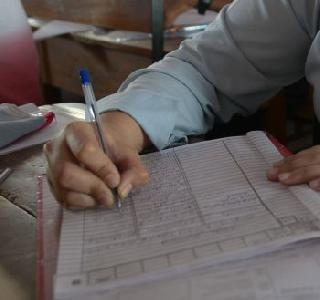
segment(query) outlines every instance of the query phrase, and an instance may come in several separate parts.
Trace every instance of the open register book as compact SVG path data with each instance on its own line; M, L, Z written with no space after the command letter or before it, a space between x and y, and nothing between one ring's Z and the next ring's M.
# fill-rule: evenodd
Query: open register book
M251 132L244 136L231 137L179 147L141 156L152 177L149 184L132 192L120 211L100 208L81 211L63 211L63 217L54 292L56 299L79 299L80 295L87 299L93 294L112 289L177 275L202 266L248 257L274 250L287 244L306 239L320 237L320 195L306 186L285 187L278 183L269 182L266 177L266 169L283 157L263 132Z

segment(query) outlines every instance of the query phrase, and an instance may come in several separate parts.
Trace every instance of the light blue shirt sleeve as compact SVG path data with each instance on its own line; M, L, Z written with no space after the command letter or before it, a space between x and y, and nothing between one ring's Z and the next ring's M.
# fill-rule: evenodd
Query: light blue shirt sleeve
M97 103L101 112L119 110L127 113L137 121L157 148L161 149L187 140L187 135L202 134L212 129L215 122L228 122L234 114L248 115L254 113L262 103L269 99L284 86L296 81L305 75L306 62L311 60L308 73L313 74L309 81L316 81L320 73L312 68L315 58L308 57L311 45L318 31L319 4L317 0L239 0L222 10L207 30L182 43L178 50L171 52L161 61L145 69L133 72L122 85L117 93L103 98ZM314 50L316 55L318 50Z

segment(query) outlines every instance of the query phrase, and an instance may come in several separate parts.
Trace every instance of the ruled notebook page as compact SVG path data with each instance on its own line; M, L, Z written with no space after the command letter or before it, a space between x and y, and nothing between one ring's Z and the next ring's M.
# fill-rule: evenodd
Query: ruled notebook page
M93 291L123 284L129 284L139 278L151 278L151 274L173 270L181 270L177 266L193 265L204 259L213 259L226 256L231 253L243 252L249 249L261 249L268 244L277 243L281 245L304 238L319 236L320 224L316 214L311 213L310 208L302 202L304 197L311 197L314 208L320 206L320 196L305 186L290 189L279 184L269 182L266 177L266 171L271 164L281 158L275 147L262 132L252 132L245 136L227 138L189 145L151 154L141 157L152 177L149 184L132 192L120 211L100 208L74 212L64 209L57 271L55 279L55 299L65 299L74 293Z

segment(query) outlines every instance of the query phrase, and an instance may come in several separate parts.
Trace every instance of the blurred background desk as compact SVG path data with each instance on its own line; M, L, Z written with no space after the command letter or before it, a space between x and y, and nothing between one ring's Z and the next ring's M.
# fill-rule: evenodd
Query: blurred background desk
M22 0L29 17L44 20L63 20L93 25L104 30L120 30L135 31L152 34L152 38L144 40L132 40L117 42L103 39L103 34L95 34L88 32L59 36L37 43L40 56L41 78L47 103L59 101L70 102L81 102L83 97L78 77L78 68L83 67L89 68L93 81L96 94L98 98L114 93L131 72L149 66L152 62L161 58L163 54L178 48L182 38L176 38L164 39L164 32L172 27L176 18L185 12L193 8L198 4L198 0L122 0L118 1L102 0L60 1L38 0ZM302 81L274 98L262 108L263 112L262 119L264 129L276 136L281 142L287 144L292 151L302 150L312 144L312 128L313 113L311 97L307 96L308 86ZM233 0L214 0L210 9L218 11Z
M59 1L37 0L22 0L23 4L29 17L46 21L55 20L69 21L92 25L104 30L119 30L133 32L150 33L150 38L146 40L122 42L107 42L97 36L83 34L80 39L78 35L69 35L40 42L39 47L41 67L41 80L46 84L75 94L80 97L81 91L79 84L77 67L87 67L90 71L94 80L97 97L101 97L116 91L120 85L132 71L146 67L154 61L159 60L165 53L175 49L179 46L181 39L164 39L164 31L172 28L176 19L183 13L197 6L199 0L180 0L176 1L166 0L123 0L117 1L103 0ZM211 9L219 10L225 4L232 2L232 0L213 1Z

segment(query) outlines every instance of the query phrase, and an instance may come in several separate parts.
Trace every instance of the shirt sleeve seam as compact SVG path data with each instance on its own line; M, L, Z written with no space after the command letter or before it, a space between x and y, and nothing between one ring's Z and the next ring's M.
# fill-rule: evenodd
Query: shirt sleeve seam
M308 37L310 42L312 42L312 37L305 23L299 15L298 15L293 7L292 2L293 1L289 0L287 2L289 7L290 7L292 13L296 19L299 24L301 28L305 33Z

